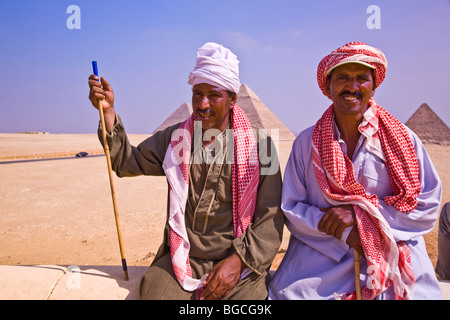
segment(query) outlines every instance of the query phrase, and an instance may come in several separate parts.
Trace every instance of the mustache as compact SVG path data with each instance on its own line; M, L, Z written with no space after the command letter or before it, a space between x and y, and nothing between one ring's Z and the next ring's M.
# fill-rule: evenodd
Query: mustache
M213 116L216 114L211 110L209 109L202 110L200 109L198 110L196 110L195 113L200 113L207 114Z
M360 98L362 97L361 93L358 91L353 92L347 91L343 91L343 92L339 94L339 96L350 95Z

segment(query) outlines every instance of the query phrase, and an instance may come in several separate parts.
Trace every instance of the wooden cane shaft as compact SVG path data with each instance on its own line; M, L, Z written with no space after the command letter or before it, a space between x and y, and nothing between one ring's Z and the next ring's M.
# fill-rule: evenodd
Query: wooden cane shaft
M128 275L125 256L122 242L122 238L119 219L118 209L116 201L116 196L114 184L112 166L111 162L109 146L107 142L107 137L105 120L104 113L101 100L99 100L99 110L102 130L102 134L105 156L106 156L108 172L110 184L111 193L114 212L115 219L120 251L122 262L123 271L124 271L125 280L128 280Z
M360 275L359 256L355 249L354 254L354 260L355 278L355 284L356 300L361 300L361 294Z

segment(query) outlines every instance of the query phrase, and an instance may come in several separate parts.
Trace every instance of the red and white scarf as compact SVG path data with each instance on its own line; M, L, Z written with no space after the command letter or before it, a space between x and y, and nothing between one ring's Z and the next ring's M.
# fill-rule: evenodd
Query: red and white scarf
M193 291L202 287L207 274L200 279L193 279L189 259L190 246L185 223L185 211L188 194L189 176L189 163L191 156L191 143L193 135L195 118L192 114L174 133L163 162L163 166L169 185L169 206L170 246L173 269L177 279L182 287L188 291ZM256 142L250 122L241 108L235 105L232 110L231 114L234 148L234 157L232 165L232 182L234 238L238 237L245 232L252 220L256 204L257 191L259 180L259 161Z
M401 241L395 242L389 225L382 215L379 210L379 201L376 195L367 194L363 186L356 181L354 170L352 162L343 152L334 136L333 124L334 108L332 104L316 124L314 129L312 138L313 142L312 155L316 177L325 197L332 205L353 204L355 211L358 229L367 264L367 279L366 284L362 289L362 299L373 299L392 285L397 299L411 299L415 281L411 265L411 253L408 247ZM421 189L419 178L419 167L414 147L407 131L401 123L375 102L373 98L369 101L369 107L359 128L360 132L367 137L367 148L381 158L385 159L394 195L383 198L387 205L392 205L398 210L405 213L414 210L417 205L417 198ZM342 295L350 299L354 298L354 292Z

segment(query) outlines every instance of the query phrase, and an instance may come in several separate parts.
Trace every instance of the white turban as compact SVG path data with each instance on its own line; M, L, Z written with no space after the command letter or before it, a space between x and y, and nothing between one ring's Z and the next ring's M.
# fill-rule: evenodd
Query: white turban
M208 42L198 49L196 60L196 65L193 71L189 75L189 79L188 84L193 85L202 83L206 83L237 94L239 93L240 86L238 60L236 55L226 48L221 45L212 42Z

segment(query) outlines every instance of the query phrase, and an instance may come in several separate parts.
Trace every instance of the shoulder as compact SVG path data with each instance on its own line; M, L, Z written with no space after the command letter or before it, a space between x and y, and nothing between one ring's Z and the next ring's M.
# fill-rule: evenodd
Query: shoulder
M174 124L167 127L154 133L152 136L164 136L168 135L171 136L173 132L174 131L180 127L183 122L179 122L179 123Z
M300 132L298 136L297 135L296 140L311 140L314 129L315 126L313 125L309 127Z
M293 143L293 151L296 150L301 151L310 150L312 146L312 135L314 130L314 126L310 126L299 133L295 139Z
M138 147L140 149L145 149L157 151L164 155L171 140L172 134L178 127L183 123L181 122L158 131L153 134L141 143Z
M174 124L156 132L150 137L153 137L159 139L163 138L162 139L170 141L172 135L174 131L180 127L183 122L179 122L179 123Z

